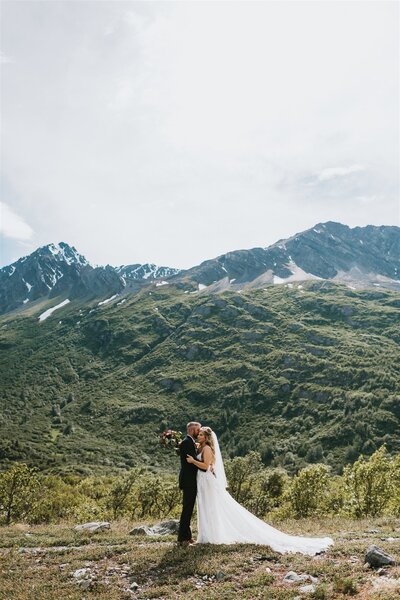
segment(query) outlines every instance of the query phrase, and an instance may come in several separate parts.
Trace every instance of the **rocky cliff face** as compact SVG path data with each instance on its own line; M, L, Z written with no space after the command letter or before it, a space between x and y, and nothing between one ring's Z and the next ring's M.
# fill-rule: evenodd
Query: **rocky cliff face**
M254 287L312 279L325 279L345 282L352 287L366 287L375 285L400 290L400 228L392 226L372 226L352 228L333 222L319 224L310 229L285 240L281 240L269 247L234 251L205 262L173 277L171 281L183 281L199 284L202 290L206 285L209 291L242 288L247 286Z
M58 245L50 244L40 248L31 254L0 270L0 312L5 312L43 297L49 296L54 289L61 293L73 285L80 277L81 272L89 266L88 261L72 247L62 242Z
M154 264L150 264L141 264L125 265L115 268L115 270L124 280L127 286L128 286L134 282L142 281L146 281L150 282L156 280L168 278L179 273L181 270L168 267L158 266Z
M30 302L47 297L52 298L66 293L70 298L83 297L99 297L107 295L117 294L127 289L134 291L155 280L164 279L178 273L178 270L149 264L141 265L139 264L115 268L109 265L105 267L94 267L72 247L62 241L59 245L51 244L40 248L31 254L0 270L0 314L22 307Z

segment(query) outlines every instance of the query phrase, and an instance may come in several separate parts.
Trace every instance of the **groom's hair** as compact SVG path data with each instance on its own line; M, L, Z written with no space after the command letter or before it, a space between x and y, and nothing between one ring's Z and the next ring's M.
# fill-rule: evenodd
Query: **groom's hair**
M200 427L200 423L196 422L189 422L187 425L187 431L193 427L197 426Z

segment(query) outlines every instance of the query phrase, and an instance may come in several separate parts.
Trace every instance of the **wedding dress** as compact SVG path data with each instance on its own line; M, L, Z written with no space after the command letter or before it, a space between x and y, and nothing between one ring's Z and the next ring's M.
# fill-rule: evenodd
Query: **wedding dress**
M267 545L279 553L298 552L308 555L314 555L328 548L334 542L330 537L316 538L289 535L274 528L251 513L237 502L226 490L227 483L221 454L217 438L213 431L213 437L215 448L215 464L206 471L197 470L197 509L198 531L197 543L224 544L246 543ZM202 460L201 453L196 459Z

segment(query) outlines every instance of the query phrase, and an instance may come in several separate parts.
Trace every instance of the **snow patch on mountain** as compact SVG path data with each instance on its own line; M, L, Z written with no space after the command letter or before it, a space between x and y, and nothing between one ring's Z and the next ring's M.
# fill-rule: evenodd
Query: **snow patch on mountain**
M99 306L107 304L113 300L119 295L117 293L109 298L98 303L98 307Z
M45 320L55 311L71 302L67 299L55 306L47 310L38 317L38 320L41 322Z

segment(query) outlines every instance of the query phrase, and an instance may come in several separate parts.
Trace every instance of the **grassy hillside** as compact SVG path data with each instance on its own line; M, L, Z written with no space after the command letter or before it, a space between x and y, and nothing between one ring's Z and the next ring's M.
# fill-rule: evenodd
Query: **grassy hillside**
M369 454L384 442L390 451L400 451L400 374L399 370L400 294L378 290L355 291L325 282L308 283L212 296L184 293L170 286L157 287L102 306L73 301L40 324L37 315L64 298L34 306L25 311L0 318L1 380L0 415L0 465L19 460L58 472L111 472L142 464L165 468L176 464L176 458L158 446L156 433L167 426L182 429L187 421L195 418L216 428L225 454L232 456L257 448L266 464L281 465L291 471L310 462L327 462L337 471L361 452Z

